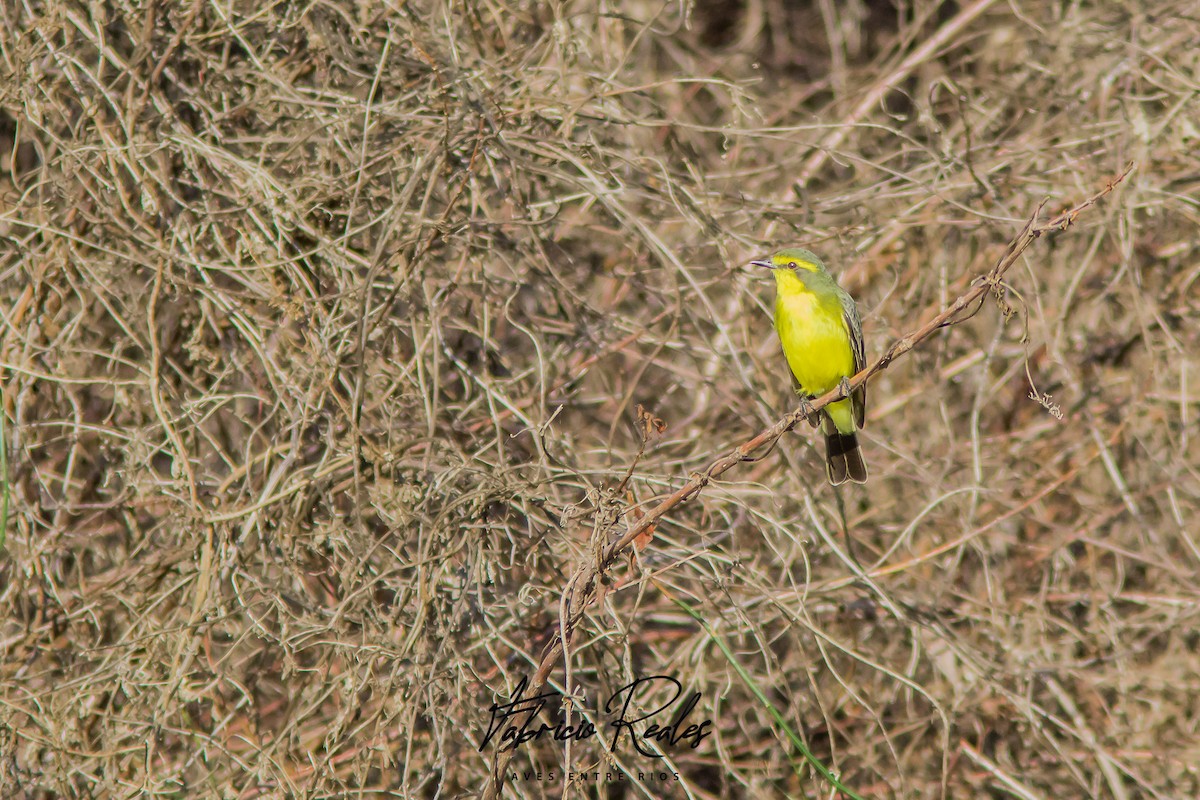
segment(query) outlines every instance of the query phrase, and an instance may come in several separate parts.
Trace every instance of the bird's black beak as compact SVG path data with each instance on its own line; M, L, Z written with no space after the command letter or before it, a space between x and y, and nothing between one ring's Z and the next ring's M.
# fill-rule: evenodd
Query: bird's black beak
M749 262L751 266L764 267L770 269L774 269L774 265L772 261L768 259L762 259Z

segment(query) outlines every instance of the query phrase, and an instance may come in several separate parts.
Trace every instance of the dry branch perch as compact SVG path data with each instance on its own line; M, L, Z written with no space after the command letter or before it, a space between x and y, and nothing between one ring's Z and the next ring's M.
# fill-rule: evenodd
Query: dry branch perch
M566 612L565 640L569 643L574 629L595 596L597 579L623 553L625 549L669 511L697 494L710 482L740 463L758 460L755 452L770 445L805 418L805 412L797 408L763 431L693 475L684 485L646 512L619 537L604 547L598 558L580 566L567 583L563 599ZM895 341L880 358L852 378L848 388L852 391L933 335L937 330L969 319L973 314L963 315L988 292L997 289L1001 278L1031 244L1045 233L1066 229L1084 211L1109 194L1128 176L1134 165L1130 163L1102 189L1081 203L1043 223L1037 221L1045 204L1041 203L992 269L972 282L971 288L915 330ZM530 695L539 694L564 651L564 633L560 630L544 648L539 667L529 688ZM492 780L482 795L488 800L501 796L507 771L514 749L497 749L493 763ZM815 411L846 396L840 388L811 402L808 411Z

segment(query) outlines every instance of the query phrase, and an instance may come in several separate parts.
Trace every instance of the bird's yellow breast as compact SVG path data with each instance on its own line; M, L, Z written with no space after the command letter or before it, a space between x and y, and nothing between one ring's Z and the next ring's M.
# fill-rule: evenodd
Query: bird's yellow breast
M820 293L812 291L790 270L776 270L777 292L775 324L788 365L805 393L813 396L823 394L837 387L841 380L854 374L854 355L840 300L834 292Z

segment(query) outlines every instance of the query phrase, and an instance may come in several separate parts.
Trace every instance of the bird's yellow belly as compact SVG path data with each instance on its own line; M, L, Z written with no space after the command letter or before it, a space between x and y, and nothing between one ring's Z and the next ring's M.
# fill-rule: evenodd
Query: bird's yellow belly
M853 351L839 303L823 303L813 294L806 292L778 299L776 310L776 326L788 364L803 391L809 395L821 395L837 387L842 379L854 375Z

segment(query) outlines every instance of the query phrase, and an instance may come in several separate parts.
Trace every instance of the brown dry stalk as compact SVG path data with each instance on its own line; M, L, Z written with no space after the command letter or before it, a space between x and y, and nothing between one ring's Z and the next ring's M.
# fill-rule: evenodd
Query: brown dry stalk
M805 418L808 411L816 411L847 396L840 387L811 402L808 409L797 408L763 431L693 475L684 485L639 517L621 536L610 543L595 557L575 570L564 591L565 644L569 645L574 629L595 596L597 580L635 540L653 526L669 511L699 493L713 480L740 463L759 460L753 453L771 445ZM1046 233L1065 229L1075 222L1078 215L1112 192L1128 175L1134 167L1132 161L1102 189L1081 203L1043 223L1037 221L1046 201L1041 203L992 269L972 282L971 288L915 330L895 341L878 360L855 375L849 382L851 392L941 329L970 319L974 312L963 315L974 304L982 301L988 291L999 291L1001 278L1032 243ZM551 672L564 653L564 633L560 630L544 648L539 666L528 690L529 696L540 694ZM502 794L508 765L516 748L497 749L493 762L492 780L482 796L487 800L495 800Z
M973 4L962 10L947 22L932 36L908 56L891 72L881 79L864 95L859 103L820 143L801 169L797 185L805 186L825 164L854 128L868 113L878 105L888 91L902 81L917 67L931 58L949 43L951 39L989 8L996 0L977 0Z

